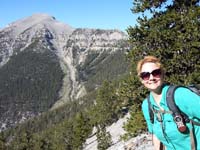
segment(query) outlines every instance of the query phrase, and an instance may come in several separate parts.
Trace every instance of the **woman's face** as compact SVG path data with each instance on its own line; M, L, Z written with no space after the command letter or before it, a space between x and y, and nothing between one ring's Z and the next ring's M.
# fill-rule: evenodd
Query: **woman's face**
M159 66L154 63L150 62L146 62L148 63L144 63L142 66L140 74L140 78L143 85L151 91L157 92L156 91L160 90L163 83L163 73L160 69Z

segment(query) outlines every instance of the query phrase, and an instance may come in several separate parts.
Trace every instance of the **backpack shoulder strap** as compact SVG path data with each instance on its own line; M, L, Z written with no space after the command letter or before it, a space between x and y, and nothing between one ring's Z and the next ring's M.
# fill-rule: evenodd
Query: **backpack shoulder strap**
M181 112L177 105L175 104L174 95L175 90L179 87L183 87L185 86L171 85L168 90L167 93L166 100L167 98L167 104L169 108L170 111L171 109L172 113L173 116L178 114L179 116L180 114L184 116L185 121L187 122L191 121L194 125L200 126L200 123L193 120L190 120L184 112ZM196 93L197 95L198 93L189 87L185 87Z
M153 124L154 122L154 116L153 109L150 102L150 95L148 95L147 99L148 105L148 109L151 123Z
M180 110L179 109L175 103L174 97L174 93L177 88L181 86L175 85L170 85L170 86L167 91L166 98L167 102L167 106L170 108L168 109L172 111L172 115L174 116L176 114L181 114Z

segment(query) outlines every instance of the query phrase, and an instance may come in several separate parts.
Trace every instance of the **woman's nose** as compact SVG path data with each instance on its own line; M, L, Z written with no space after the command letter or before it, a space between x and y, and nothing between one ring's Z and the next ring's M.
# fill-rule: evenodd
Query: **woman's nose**
M154 79L154 77L151 73L149 79L150 80Z

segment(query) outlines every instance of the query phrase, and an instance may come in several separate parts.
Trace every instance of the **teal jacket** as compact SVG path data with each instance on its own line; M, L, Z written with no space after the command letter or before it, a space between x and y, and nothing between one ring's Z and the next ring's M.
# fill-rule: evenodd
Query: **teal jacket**
M158 139L165 145L167 150L189 150L191 149L190 136L189 130L194 130L194 134L196 142L196 150L200 150L200 126L196 126L196 125L193 126L189 123L186 124L188 128L188 133L183 133L179 132L171 114L167 113L161 114L160 113L156 113L156 117L160 114L160 116L162 120L160 123L154 116L154 122L153 124L151 123L149 114L148 105L147 99L145 99L142 104L142 109L147 125L149 132L157 136ZM188 89L183 87L181 87L175 90L175 102L179 109L186 114L189 118L194 120L200 122L200 96L199 96L192 92ZM160 105L164 110L169 111L169 109L166 102L166 93L169 86L165 85L162 90L162 99L161 97ZM150 102L152 106L154 109L159 110L158 106L155 102L153 97L151 93L150 94Z

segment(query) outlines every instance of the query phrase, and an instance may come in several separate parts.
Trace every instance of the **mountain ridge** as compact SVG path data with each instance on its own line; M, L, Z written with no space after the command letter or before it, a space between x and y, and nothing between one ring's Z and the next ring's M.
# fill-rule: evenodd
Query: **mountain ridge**
M120 74L126 73L127 65L124 65L125 61L124 55L129 49L127 42L127 35L121 31L115 30L90 29L78 28L77 29L56 21L55 18L46 14L35 14L35 15L16 21L0 31L0 69L6 68L5 72L7 72L10 76L2 75L0 78L7 82L3 82L0 88L0 92L1 100L3 105L6 100L11 99L4 106L13 108L16 104L15 110L21 112L17 117L9 110L1 111L1 114L9 114L11 118L0 117L0 122L2 127L12 126L17 123L23 118L25 119L47 110L51 108L54 109L64 104L69 101L72 101L87 94L88 89L93 90L100 85L103 80L106 79L116 78ZM25 93L26 88L20 86L28 86L28 87L36 92L35 95ZM32 107L32 108L21 111L19 101L23 101L25 106L23 107ZM17 65L24 73L23 77L20 72L14 72L15 69L11 69ZM1 90L8 85L16 85L8 88L11 90ZM113 67L109 62L114 62L119 65ZM53 73L57 71L56 80L53 79ZM48 88L55 89L52 93L48 93ZM48 81L46 77L51 78L52 81ZM45 108L36 108L40 105ZM17 93L18 89L21 91L21 94ZM123 63L116 62L118 61L124 61ZM109 72L108 71L115 71L115 73ZM30 98L31 95L36 98ZM50 69L52 66L55 70ZM24 94L24 98L20 97ZM38 95L38 99L34 96ZM29 106L29 101L32 104ZM56 69L53 65L57 66ZM111 69L106 67L111 67ZM101 75L103 73L106 75ZM89 89L88 87L92 85Z

